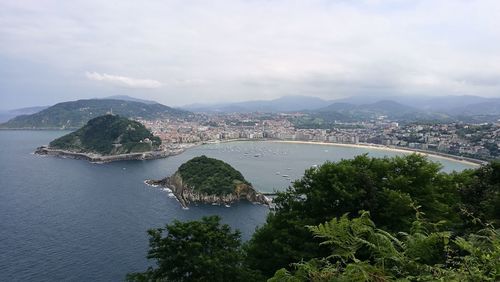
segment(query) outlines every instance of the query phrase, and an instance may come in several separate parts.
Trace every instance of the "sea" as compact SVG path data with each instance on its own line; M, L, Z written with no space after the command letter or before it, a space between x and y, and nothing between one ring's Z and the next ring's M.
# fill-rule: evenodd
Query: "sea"
M155 262L147 260L148 242L147 229L160 228L175 220L185 221L197 219L207 215L219 215L223 222L242 232L242 240L248 240L257 227L264 223L269 210L266 206L244 202L234 204L230 207L207 205L193 205L187 210L182 209L178 202L167 191L144 184L145 179L159 179L173 174L182 163L196 156L205 155L223 160L239 170L256 189L263 192L283 191L303 175L305 169L322 164L326 161L337 161L365 153L377 157L401 155L405 153L377 149L344 147L312 144L296 144L261 141L244 141L202 145L187 150L181 154L164 159L145 161L126 161L103 164L95 164L80 160L34 155L33 150L69 132L65 131L0 131L0 281L123 281L127 273L145 270ZM444 171L462 170L473 167L465 163L434 157L430 159L442 163Z

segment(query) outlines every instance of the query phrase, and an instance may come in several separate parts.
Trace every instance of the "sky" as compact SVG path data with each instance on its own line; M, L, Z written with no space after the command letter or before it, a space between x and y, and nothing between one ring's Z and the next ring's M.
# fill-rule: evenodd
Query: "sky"
M332 99L354 96L463 95L500 97L500 1L496 0L388 0L262 1L258 0L204 1L121 1L107 0L64 1L28 0L18 1L0 0L0 109L52 104L63 101L120 95L155 100L166 105L175 106L197 103L214 103L276 98L287 95L304 95Z

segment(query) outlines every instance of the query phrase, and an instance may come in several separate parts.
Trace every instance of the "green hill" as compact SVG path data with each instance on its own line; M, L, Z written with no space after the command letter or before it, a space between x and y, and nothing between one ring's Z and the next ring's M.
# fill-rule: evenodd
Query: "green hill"
M33 129L58 129L79 128L86 124L85 123L93 118L104 115L111 111L115 114L126 117L135 118L151 119L166 118L184 118L190 115L190 112L176 109L157 103L149 104L133 101L129 101L110 99L90 99L86 100L81 100L59 103L35 114L18 116L1 125L0 123L0 128Z
M222 161L204 156L200 156L194 158L183 164L179 167L178 172L182 178L184 184L186 184L196 192L219 195L223 195L233 193L238 185L243 183L249 185L250 185L244 178L241 173L228 164Z
M352 120L367 119L375 118L383 115L396 120L414 120L434 118L434 114L427 112L390 100L382 100L374 103L357 105L346 103L335 103L315 111L321 114L326 113L333 113L331 112L342 114L347 118Z
M152 134L149 130L140 123L126 118L115 115L104 115L91 120L84 126L78 130L54 140L48 145L52 149L60 149L74 152L97 153L103 155L111 155L151 151L158 148L161 143L160 139Z
M382 100L374 103L357 105L343 102L334 103L322 108L305 112L307 115L291 119L291 120L297 128L318 128L329 129L336 126L336 122L353 122L370 120L385 116L391 120L400 122L425 121L449 121L454 119L446 114L422 110L415 108L390 100Z

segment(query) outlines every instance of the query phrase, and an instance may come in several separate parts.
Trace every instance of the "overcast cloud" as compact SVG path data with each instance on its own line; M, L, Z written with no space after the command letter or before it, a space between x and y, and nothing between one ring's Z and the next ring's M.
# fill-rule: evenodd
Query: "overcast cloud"
M308 95L331 99L357 95L461 95L500 96L500 1L430 0L286 1L96 1L18 1L0 0L0 108L53 104L62 101L122 94L153 100L169 105L209 102L238 101L250 99L271 99L286 95Z
M159 88L162 84L158 81L150 79L140 79L128 77L114 75L106 74L107 73L100 74L96 72L87 72L86 75L88 79L97 81L101 81L107 83L111 83L119 86L123 86L133 88Z

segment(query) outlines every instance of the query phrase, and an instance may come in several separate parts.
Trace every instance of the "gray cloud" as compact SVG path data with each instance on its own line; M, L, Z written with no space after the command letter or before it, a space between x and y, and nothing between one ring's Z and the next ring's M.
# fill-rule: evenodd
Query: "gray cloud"
M101 74L96 72L86 72L86 77L91 80L107 82L121 86L124 86L134 88L158 88L163 85L158 81L150 79L140 79L122 76L106 74L106 73Z
M387 0L334 1L326 0L296 1L149 1L78 1L0 1L0 60L7 57L12 64L0 64L4 87L19 97L29 97L30 76L22 76L23 71L15 68L15 61L32 62L53 72L50 77L64 77L66 93L75 93L72 88L104 96L113 91L155 100L171 105L199 102L235 101L249 99L270 99L289 94L313 95L331 99L354 95L393 95L472 94L486 96L499 96L500 84L494 82L500 76L500 2L495 0L471 1L441 0ZM89 75L103 83L97 83L81 75L89 70L100 70ZM22 90L10 81L24 81ZM80 98L67 95L57 100ZM57 80L49 84L57 88ZM110 88L112 84L126 86ZM56 98L40 97L46 101Z

